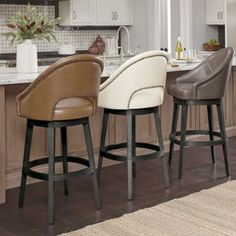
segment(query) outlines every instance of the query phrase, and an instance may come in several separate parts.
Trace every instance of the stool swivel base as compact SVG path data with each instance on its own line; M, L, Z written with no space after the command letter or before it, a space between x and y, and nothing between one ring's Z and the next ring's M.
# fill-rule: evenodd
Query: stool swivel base
M165 157L164 156L164 149L162 136L161 129L160 116L159 107L153 107L155 108L136 109L126 110L104 109L103 121L102 128L99 159L98 166L98 182L100 185L101 179L101 172L103 160L103 157L113 160L127 163L128 175L128 200L132 200L133 196L132 181L132 177L136 177L136 161L141 161L148 160L156 158L161 158L164 170L164 175L166 187L168 188L170 184L169 185L168 165ZM156 126L156 130L159 143L159 146L157 145L146 143L136 142L135 123L135 117L138 115L151 114L149 113L154 113ZM105 146L105 144L109 114L127 116L127 143L122 143L109 145ZM136 147L150 150L154 151L152 153L136 156ZM129 156L124 156L112 153L111 151L117 150L122 148L127 148L127 155Z
M174 97L173 99L174 103L173 116L171 132L170 137L169 165L171 165L171 162L174 148L174 144L180 145L179 158L179 179L183 178L182 177L183 161L184 152L184 148L188 146L192 147L201 146L210 146L211 153L212 163L215 163L215 154L214 145L222 145L225 165L226 175L230 177L228 158L227 139L225 129L222 99L190 100L182 100ZM188 107L192 105L203 105L207 106L208 120L209 130L187 130L187 123ZM213 131L213 125L212 106L216 105L217 109L220 131L220 132ZM210 141L192 141L186 140L186 135L209 135ZM177 127L178 120L179 106L182 106L181 119L181 131L176 131ZM214 137L219 137L216 141ZM179 136L181 138L176 138Z
M76 176L92 175L94 190L95 191L96 207L100 210L100 196L98 186L97 178L97 174L95 168L93 150L89 123L89 119L87 117L81 119L65 121L57 121L49 122L45 121L27 120L27 127L25 141L24 157L23 162L22 174L20 190L19 203L19 207L22 208L24 203L24 197L25 193L27 176L38 179L48 181L48 205L49 223L52 224L54 223L54 194L55 182L64 180L64 189L65 195L68 195L67 179L71 177ZM79 157L69 156L67 154L67 127L72 126L79 125L81 124L83 125L88 154L88 160ZM41 158L33 161L29 161L33 129L34 126L44 127L48 129L48 143L49 157ZM61 129L62 152L62 156L55 156L55 131L56 127ZM87 167L81 170L70 172L68 172L68 162L76 163L81 164ZM31 168L38 166L43 164L48 164L48 174L39 172ZM63 162L63 174L55 174L55 162Z

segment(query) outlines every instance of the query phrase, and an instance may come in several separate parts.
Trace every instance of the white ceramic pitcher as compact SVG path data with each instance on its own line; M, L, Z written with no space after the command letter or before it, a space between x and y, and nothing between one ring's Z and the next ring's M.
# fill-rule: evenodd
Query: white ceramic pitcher
M28 39L29 40L25 40L22 44L18 44L17 47L17 61L16 59L17 71L19 73L34 73L38 72L38 66L37 53L37 49L36 45L32 44L32 40Z

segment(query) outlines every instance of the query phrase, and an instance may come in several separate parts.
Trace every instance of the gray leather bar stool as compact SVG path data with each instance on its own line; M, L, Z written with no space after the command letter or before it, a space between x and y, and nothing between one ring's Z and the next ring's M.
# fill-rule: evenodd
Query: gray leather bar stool
M149 160L155 158L161 158L163 165L166 186L169 187L169 181L167 161L164 155L164 147L162 137L160 118L160 107L163 102L165 88L168 57L164 51L155 50L142 53L130 59L123 64L100 86L98 101L98 106L104 108L103 122L101 136L99 161L98 166L98 180L100 183L100 178L102 167L103 157L113 160L127 163L128 181L128 198L130 201L133 197L132 183L133 179L132 178L136 176L136 161ZM135 131L136 127L136 115L153 114L155 119L156 129L159 145L155 144L136 142L136 135ZM108 145L105 145L108 121L110 115L118 115L127 117L127 142ZM152 152L148 154L136 155L136 148L139 148L151 150ZM115 154L113 151L123 148L127 148L127 156Z
M172 84L168 87L168 93L173 97L174 105L172 126L170 136L169 165L171 162L174 146L174 144L180 145L179 158L179 179L182 179L182 172L184 149L187 146L210 146L211 150L212 162L215 163L214 145L222 145L225 163L226 175L230 175L228 159L227 144L227 139L225 129L222 101L222 97L224 96L226 85L230 75L232 59L235 51L230 47L219 50L204 61L195 69L176 79L176 83ZM203 130L187 130L187 122L188 108L192 105L203 105L207 106L209 129L209 131ZM212 105L216 105L217 108L220 132L213 131L212 110ZM186 135L197 135L195 134L209 135L210 141L186 141ZM181 130L176 132L180 105L182 107L181 118ZM218 137L218 140L214 140L214 136ZM176 137L180 136L180 138Z
M17 97L17 115L27 119L27 125L21 183L19 202L19 207L23 208L27 176L38 179L48 181L48 204L49 224L54 223L54 190L56 181L64 181L64 187L65 195L68 195L67 183L67 179L74 176L92 175L94 189L96 202L96 207L100 209L100 199L95 166L94 161L93 149L90 131L89 121L89 117L96 113L97 105L97 100L100 83L101 74L103 69L103 62L91 55L77 55L63 59L52 65L41 74L38 77L32 84ZM79 157L69 156L67 152L67 126L83 125L84 132L88 155L88 160ZM34 126L46 128L48 132L48 149L49 155L46 157L30 161L30 153L33 130ZM62 156L55 156L55 131L57 127L61 130ZM68 162L75 163L86 166L81 170L68 172ZM48 173L42 173L32 168L43 164L48 164ZM55 162L62 162L63 166L63 173L55 173Z

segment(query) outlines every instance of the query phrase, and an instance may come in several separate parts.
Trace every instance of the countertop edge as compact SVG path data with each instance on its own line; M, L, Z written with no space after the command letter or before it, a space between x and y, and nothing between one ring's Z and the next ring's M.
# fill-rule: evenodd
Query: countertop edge
M49 66L41 66L39 67L39 71L38 73L26 74L20 74L16 72L16 68L1 68L0 66L0 86L8 85L27 84L31 83L37 78L39 74L43 72ZM201 63L194 63L190 64L180 65L177 67L171 67L171 65L168 65L167 73L182 72L190 71L191 70L198 66ZM119 68L120 65L115 65L109 66L110 65L106 66L103 72L101 77L104 78L109 77L115 70ZM233 71L234 70L236 70L236 57L234 57L232 64Z

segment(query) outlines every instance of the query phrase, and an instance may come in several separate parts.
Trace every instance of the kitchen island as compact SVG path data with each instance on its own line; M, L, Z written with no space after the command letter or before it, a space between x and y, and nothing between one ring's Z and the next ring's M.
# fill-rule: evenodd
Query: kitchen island
M0 202L3 203L6 201L6 189L19 186L20 181L23 153L25 138L26 119L19 118L16 114L16 104L15 100L17 95L27 87L46 67L39 67L39 73L31 74L17 74L15 68L0 68L0 131ZM233 62L231 77L227 87L226 94L224 98L224 109L228 136L236 135L236 75L235 62ZM75 128L68 128L68 149L70 154L84 156L86 155L86 148L82 128L78 126ZM137 118L137 140L144 142L155 142L154 121L152 115L145 115ZM126 140L126 121L124 117L117 116L115 117L111 116L109 123L109 129L107 139L107 143L117 143ZM33 139L31 151L31 159L36 159L39 157L47 156L47 134L45 129L36 127L33 134ZM166 93L164 99L164 103L161 109L161 114L163 137L165 141L165 149L168 153L168 138L170 130L172 118L172 111L173 105L172 98ZM188 124L188 128L193 129L204 129L208 127L207 118L207 113L203 107L196 106L190 108ZM99 148L102 117L103 111L99 108L97 114L91 118L91 128L93 144L95 153L97 153ZM166 87L170 84L174 82L176 78L198 66L194 63L192 64L184 64L179 67L168 67L167 80ZM106 65L102 75L102 79L106 78L116 69L121 65L115 63ZM57 154L61 153L59 134L57 132L56 149ZM216 114L214 114L215 128L218 129ZM38 167L39 172L47 169L46 167ZM33 182L29 177L28 183ZM209 163L211 157L209 151ZM74 166L69 167L74 169ZM57 168L60 169L59 165Z

